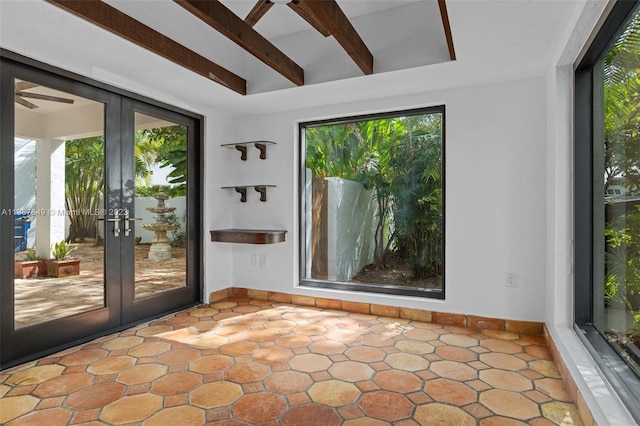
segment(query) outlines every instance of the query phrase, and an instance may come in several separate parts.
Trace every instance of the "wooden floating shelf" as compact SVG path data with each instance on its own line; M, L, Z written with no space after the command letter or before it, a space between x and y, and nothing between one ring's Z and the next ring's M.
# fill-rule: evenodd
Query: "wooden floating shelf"
M267 186L272 188L277 186L275 185L238 185L236 186L225 186L220 188L225 189L235 189L235 191L241 194L240 202L246 202L247 198L247 188L254 188L256 192L260 192L260 201L265 202L267 201Z
M251 141L249 142L235 143L223 144L220 146L228 148L234 148L241 152L241 160L246 161L247 159L247 147L251 145L255 146L260 152L259 158L263 160L267 158L266 153L267 149L267 145L274 145L276 142L266 141Z
M283 242L285 241L286 230L261 230L239 229L224 229L222 230L214 230L210 231L211 237L211 241L216 242L240 243L247 244L273 244Z

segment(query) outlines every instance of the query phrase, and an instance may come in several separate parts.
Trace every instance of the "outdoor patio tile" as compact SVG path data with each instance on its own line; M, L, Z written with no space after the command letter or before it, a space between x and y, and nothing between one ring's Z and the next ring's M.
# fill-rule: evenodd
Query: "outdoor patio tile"
M46 365L44 366L40 366L32 367L14 374L4 381L6 385L17 385L36 384L41 383L52 378L60 375L66 369L60 365Z
M583 426L583 423L575 406L576 405L555 401L546 403L541 405L543 416L556 424L567 424L575 426Z
M295 371L283 371L272 374L265 379L265 385L268 390L278 393L287 395L306 391L313 383L309 375Z
M137 365L123 370L116 377L116 381L117 381L126 385L132 385L142 383L148 383L165 375L168 370L167 366L155 364L145 364L141 365Z
M315 341L308 347L311 352L325 355L329 355L340 354L344 353L347 348L344 343L330 340L322 340L320 341Z
M447 334L439 337L439 340L447 344L448 345L461 347L466 348L476 346L478 345L478 340L467 335L461 334Z
M144 357L149 357L159 355L170 350L171 348L171 344L166 342L146 342L133 347L126 353L131 356L139 358Z
M547 395L551 398L558 401L569 402L570 398L563 381L558 379L544 378L546 379L540 379L535 381L535 389Z
M434 346L426 342L409 339L405 340L397 341L394 345L396 349L402 352L416 354L422 354L433 353L435 350Z
M102 343L101 348L107 350L112 351L120 349L127 349L137 345L143 343L144 339L139 336L130 336L126 337L120 337L110 340L106 342Z
M561 376L558 368L554 362L546 360L538 360L529 362L530 368L543 375L547 377L559 379L561 378Z
M513 419L500 416L493 416L488 418L481 421L479 426L526 426L531 423L528 423Z
M497 353L490 352L488 353L480 354L480 361L494 368L498 368L515 371L520 370L527 368L527 363L524 361L514 356L509 354Z
M511 341L506 340L492 339L485 339L480 342L480 346L484 347L494 352L506 353L511 354L515 354L519 353L523 351L522 347Z
M349 420L342 424L345 426L387 426L390 424L387 422L375 419L367 418L358 418L356 419Z

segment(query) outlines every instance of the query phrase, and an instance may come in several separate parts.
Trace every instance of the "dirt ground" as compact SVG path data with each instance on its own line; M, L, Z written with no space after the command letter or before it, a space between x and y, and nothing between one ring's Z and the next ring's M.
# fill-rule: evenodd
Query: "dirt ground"
M392 285L416 288L433 289L438 289L442 288L442 281L441 277L432 277L425 279L418 280L413 278L413 273L410 265L395 256L389 256L387 262L386 269L373 264L364 267L352 280L354 282Z

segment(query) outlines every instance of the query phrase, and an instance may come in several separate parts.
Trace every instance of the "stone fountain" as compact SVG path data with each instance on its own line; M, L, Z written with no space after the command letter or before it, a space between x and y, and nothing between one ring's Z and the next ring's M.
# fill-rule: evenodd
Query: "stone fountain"
M147 230L155 232L149 252L148 257L151 260L167 260L172 258L171 247L167 236L167 232L178 228L179 224L170 224L166 222L165 214L172 212L177 208L165 206L165 201L170 197L162 192L158 192L154 197L158 202L157 206L145 209L157 215L155 224L143 224L142 227Z

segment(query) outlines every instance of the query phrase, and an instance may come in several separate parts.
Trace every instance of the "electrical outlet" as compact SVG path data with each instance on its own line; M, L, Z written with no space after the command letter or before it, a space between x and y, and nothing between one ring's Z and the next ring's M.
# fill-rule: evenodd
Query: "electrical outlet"
M505 272L505 286L507 287L511 287L513 288L518 287L518 277L517 273L511 273L507 272L506 274Z
M250 257L250 266L252 267L256 267L258 262L258 258L257 254L251 254Z
M265 255L260 255L259 262L259 266L262 267L266 268L267 266L267 256Z

